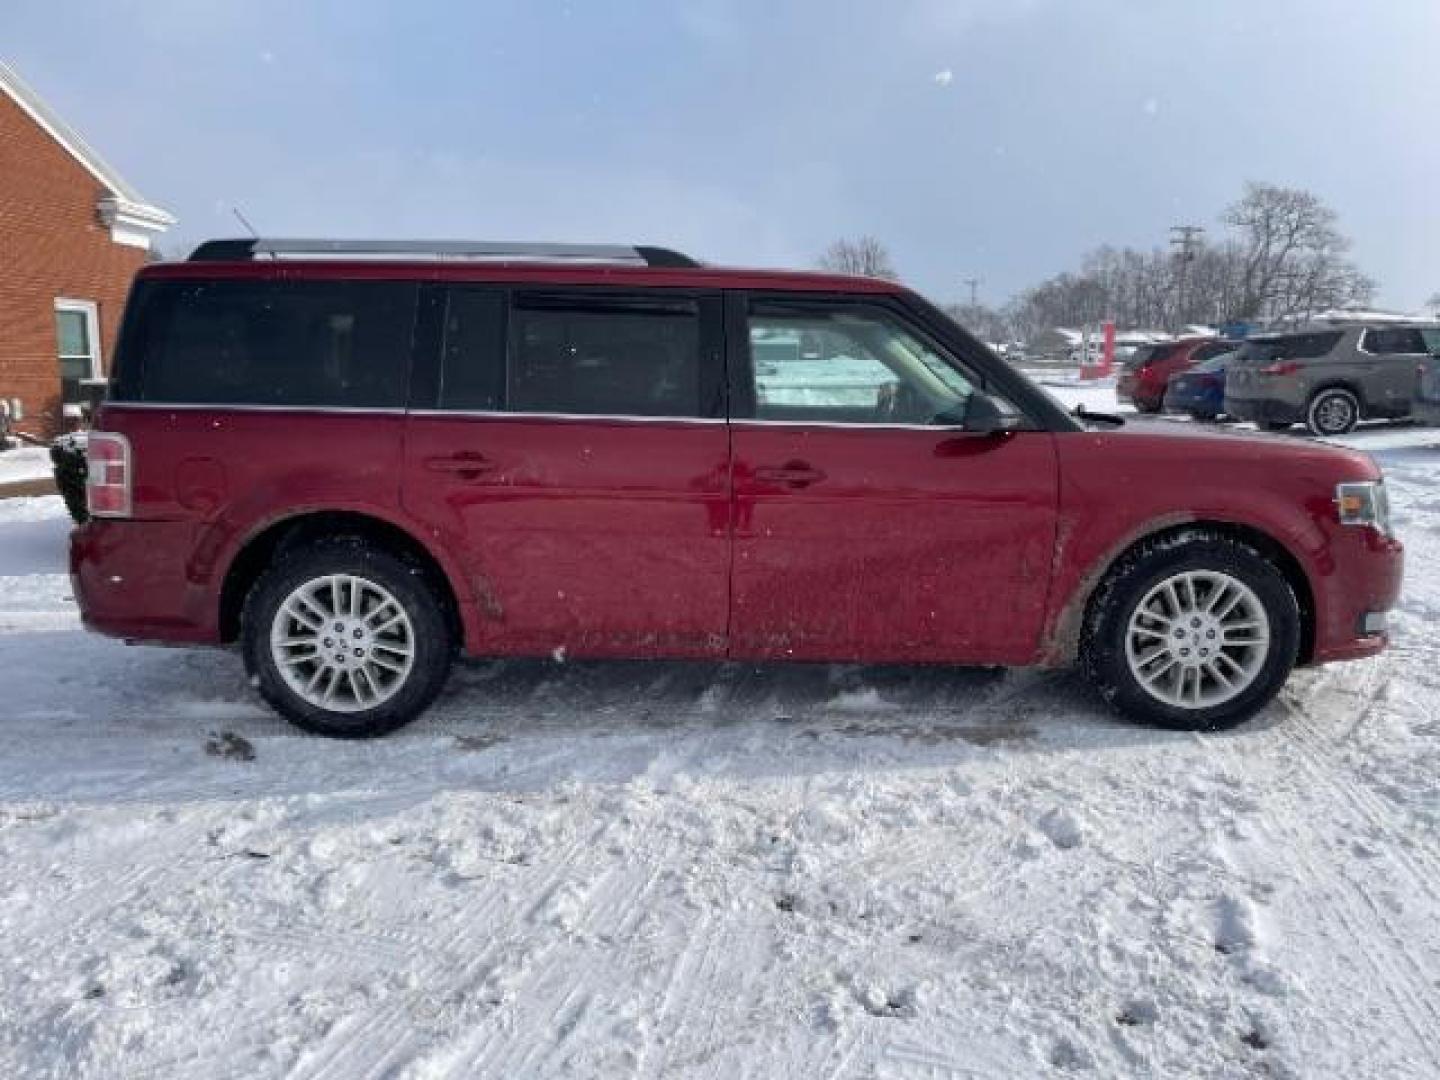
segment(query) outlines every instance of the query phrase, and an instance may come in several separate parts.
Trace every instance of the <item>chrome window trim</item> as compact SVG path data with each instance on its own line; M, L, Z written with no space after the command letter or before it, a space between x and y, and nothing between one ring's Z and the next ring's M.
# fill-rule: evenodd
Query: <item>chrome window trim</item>
M806 420L787 420L615 414L528 413L491 410L411 410L387 407L344 407L137 402L107 402L106 409L131 409L166 411L261 412L299 412L350 415L408 415L417 418L581 422L591 421L648 423L836 429L921 431L936 434L970 434L963 426ZM1020 428L1011 434L1035 429Z
M470 418L475 419L575 421L593 421L713 425L730 423L725 417L707 417L624 414L578 414L554 412L531 412L491 410L415 409L409 413L416 418L435 417L458 419Z
M262 412L298 412L340 414L388 415L405 415L408 410L403 407L358 407L216 403L170 403L147 401L119 401L107 400L104 405L106 410L131 409L158 411Z
M778 420L747 418L739 418L729 422L736 426L753 425L757 426L837 429L925 431L932 433L973 434L962 426L913 424L801 420Z

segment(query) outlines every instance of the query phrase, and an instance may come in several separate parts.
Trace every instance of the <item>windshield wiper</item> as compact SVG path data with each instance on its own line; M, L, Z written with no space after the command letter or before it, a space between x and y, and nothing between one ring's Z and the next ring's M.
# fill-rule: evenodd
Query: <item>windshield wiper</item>
M1088 410L1083 403L1078 403L1071 411L1072 415L1084 422L1091 422L1107 424L1117 427L1123 427L1127 421L1119 415Z

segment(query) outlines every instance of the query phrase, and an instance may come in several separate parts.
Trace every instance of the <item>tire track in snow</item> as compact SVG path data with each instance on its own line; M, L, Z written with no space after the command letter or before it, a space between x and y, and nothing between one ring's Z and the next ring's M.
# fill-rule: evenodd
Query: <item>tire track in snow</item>
M1296 740L1303 753L1306 765L1312 776L1327 786L1378 836L1406 836L1414 841L1414 852L1396 843L1375 844L1376 852L1404 872L1419 892L1429 897L1440 909L1440 853L1427 843L1425 832L1400 819L1385 801L1358 781L1345 776L1327 764L1326 750L1336 745L1337 740L1327 737L1315 712L1303 703L1281 700L1290 715L1286 727L1299 736ZM1342 743L1372 709L1389 686L1389 675L1378 666L1367 672L1359 704L1343 722L1345 731L1338 740Z
M521 923L531 921L539 905L595 850L614 823L608 822L592 832L576 837L527 891L543 897L498 925L487 917L503 898L499 890L493 888L450 920L458 928L444 943L437 946L429 968L416 974L425 1000L442 1004L452 1001L481 981ZM357 1080L388 1075L421 1052L436 1036L434 1032L417 1030L411 1014L418 1001L417 996L393 992L372 1011L344 1018L309 1056L304 1056L288 1074L294 1080ZM526 953L527 967L534 959ZM475 939L484 934L483 945Z
M1440 1012L1430 1003L1430 980L1368 889L1338 867L1339 887L1318 892L1314 898L1323 923L1327 917L1333 924L1325 935L1326 943L1374 944L1380 956L1366 947L1341 953L1352 965L1367 968L1375 986L1388 998L1397 1017L1410 1034L1414 1048L1428 1058L1433 1068L1440 1072ZM1324 871L1337 867L1321 867L1309 853L1315 836L1302 834L1297 826L1303 815L1292 815L1294 823L1282 833L1267 814L1256 814L1254 821L1267 839L1265 855L1288 866L1288 876L1297 882L1323 882L1336 879ZM1201 737L1201 744L1241 775L1247 772L1231 748L1216 739ZM1383 938L1367 931L1367 927L1379 924L1385 931ZM1312 760L1307 770L1313 777L1320 778ZM1284 724L1275 731L1280 740L1285 736Z

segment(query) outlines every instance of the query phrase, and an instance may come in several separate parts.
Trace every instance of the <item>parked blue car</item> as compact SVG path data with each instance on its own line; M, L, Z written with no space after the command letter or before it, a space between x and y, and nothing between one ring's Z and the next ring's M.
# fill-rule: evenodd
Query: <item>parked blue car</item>
M1227 365L1235 355L1235 350L1221 354L1174 375L1168 380L1163 405L1165 411L1184 413L1198 420L1216 420L1224 411L1225 386Z

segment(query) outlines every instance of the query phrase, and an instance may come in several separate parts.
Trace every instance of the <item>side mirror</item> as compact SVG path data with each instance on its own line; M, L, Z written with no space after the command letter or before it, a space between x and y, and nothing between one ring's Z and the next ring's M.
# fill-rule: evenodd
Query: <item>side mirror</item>
M970 433L981 434L994 434L1012 431L1020 428L1020 418L1004 413L988 395L976 390L971 393L965 405L963 420L964 430Z

